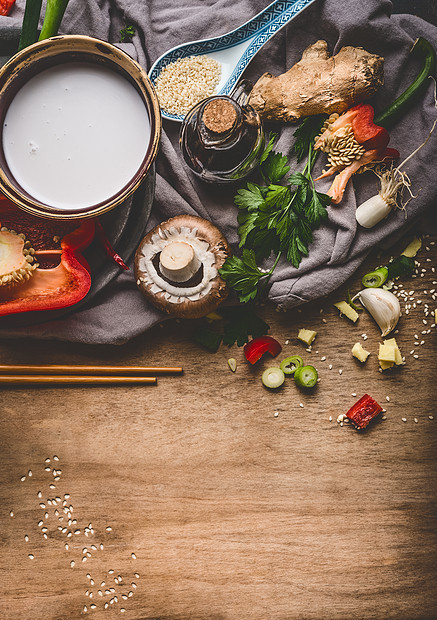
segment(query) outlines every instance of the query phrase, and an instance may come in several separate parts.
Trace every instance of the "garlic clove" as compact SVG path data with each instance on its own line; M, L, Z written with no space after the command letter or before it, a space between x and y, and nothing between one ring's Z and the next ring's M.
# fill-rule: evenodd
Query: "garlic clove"
M394 294L387 290L379 288L369 288L361 291L355 295L353 299L358 299L367 311L369 312L380 328L383 337L387 335L394 329L398 322L401 312L399 300Z
M363 228L371 228L388 216L392 208L379 194L370 198L359 206L356 211L356 220Z

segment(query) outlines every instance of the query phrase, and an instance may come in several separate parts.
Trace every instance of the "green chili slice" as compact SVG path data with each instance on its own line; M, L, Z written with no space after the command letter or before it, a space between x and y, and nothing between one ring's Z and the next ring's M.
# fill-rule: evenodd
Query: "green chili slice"
M310 388L314 387L317 382L318 378L318 373L315 367L310 365L305 365L307 366L302 366L296 369L294 376L295 383L300 387L305 388Z
M275 389L279 387L284 383L285 377L284 372L280 368L276 367L269 367L263 372L262 377L262 382L264 386L270 389Z
M297 355L293 355L286 358L280 363L280 369L287 375L293 375L298 367L303 366L303 361L301 357Z
M383 283L387 280L388 275L388 271L387 267L383 266L365 275L362 279L362 283L365 287L372 288L377 288L381 287Z

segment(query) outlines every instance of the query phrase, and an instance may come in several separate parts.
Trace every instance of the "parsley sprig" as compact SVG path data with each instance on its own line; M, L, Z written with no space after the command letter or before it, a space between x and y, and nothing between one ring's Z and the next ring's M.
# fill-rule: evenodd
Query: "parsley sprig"
M326 208L330 201L330 197L316 191L311 173L318 154L313 147L315 137L317 136L326 117L324 115L305 120L294 133L296 140L293 149L299 162L307 154L307 162L303 171L291 173L283 183L290 170L287 157L273 150L273 146L277 138L276 133L271 136L260 161L260 172L265 185L249 182L246 187L239 190L234 200L239 209L238 217L241 257L233 256L226 261L219 272L228 285L235 290L241 303L245 303L256 298L265 288L282 255L297 269L303 257L308 255L310 245L313 239L313 232L327 216ZM276 257L271 270L264 270L257 266L259 262L271 256L272 252Z

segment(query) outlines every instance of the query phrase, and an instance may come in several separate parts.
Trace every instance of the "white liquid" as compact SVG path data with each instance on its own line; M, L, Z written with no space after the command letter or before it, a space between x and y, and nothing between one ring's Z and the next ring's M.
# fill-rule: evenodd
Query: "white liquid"
M42 71L32 78L18 91L6 113L3 130L3 148L7 164L16 181L33 197L46 205L64 210L88 207L106 200L123 188L134 176L144 158L150 139L150 123L146 107L133 85L114 71L88 63L68 63Z

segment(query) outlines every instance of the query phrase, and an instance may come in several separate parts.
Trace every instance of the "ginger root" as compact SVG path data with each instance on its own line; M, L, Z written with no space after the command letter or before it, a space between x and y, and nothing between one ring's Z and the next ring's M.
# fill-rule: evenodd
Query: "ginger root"
M282 75L275 77L268 73L263 74L255 84L248 102L259 114L263 120L288 122L295 122L304 117L324 113L342 112L372 95L383 83L383 58L358 47L344 47L334 56L330 57L326 41L319 40L304 51L301 60Z

